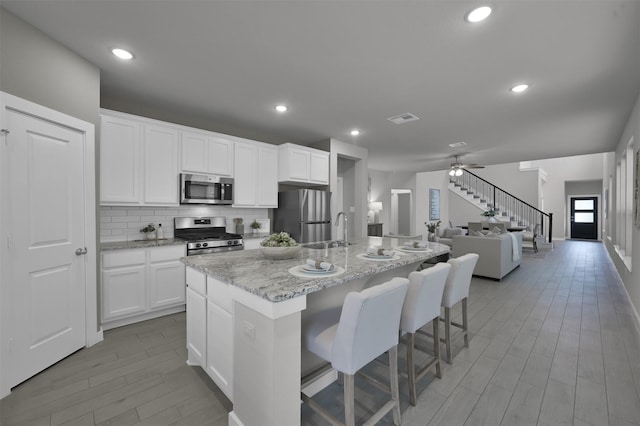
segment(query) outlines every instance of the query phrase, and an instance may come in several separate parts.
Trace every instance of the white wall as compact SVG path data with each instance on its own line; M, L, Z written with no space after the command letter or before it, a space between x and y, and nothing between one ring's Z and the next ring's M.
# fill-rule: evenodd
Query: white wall
M603 162L603 191L609 187L609 176L613 176L613 189L609 194L611 208L607 217L608 223L603 226L605 233L604 241L609 253L635 308L634 313L636 320L640 320L638 313L640 309L640 228L634 225L626 237L632 239L631 269L627 267L614 248L616 223L618 215L615 210L616 202L616 188L615 184L616 164L621 159L629 141L633 138L633 152L640 150L640 96L636 102L635 106L617 147L614 158L608 157ZM609 229L608 234L605 232Z
M483 169L470 169L469 171L486 180L505 191L508 192L535 207L538 207L538 201L539 197L538 190L538 169L520 171L520 163L509 163L507 164L502 164L487 166Z
M424 172L416 174L416 192L415 197L416 203L415 212L415 234L424 234L428 231L424 223L429 221L429 189L440 189L440 217L442 222L441 226L448 226L448 222L450 215L450 201L448 185L449 179L447 171L435 171L433 172Z
M379 220L383 225L383 234L387 234L390 232L395 232L391 219L391 210L392 199L391 192L393 189L400 190L407 190L411 191L414 206L411 208L409 221L411 226L409 234L413 235L421 232L420 228L416 233L415 222L415 207L417 203L416 198L416 173L407 173L385 172L373 170L369 170L369 177L371 180L370 197L370 201L380 201L383 205L383 209L379 214Z

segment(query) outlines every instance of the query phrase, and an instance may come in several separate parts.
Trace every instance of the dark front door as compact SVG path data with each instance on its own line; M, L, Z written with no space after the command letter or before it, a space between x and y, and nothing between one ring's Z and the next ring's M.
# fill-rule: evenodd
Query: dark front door
M571 239L590 239L597 240L598 238L597 226L598 222L598 216L597 197L571 197Z

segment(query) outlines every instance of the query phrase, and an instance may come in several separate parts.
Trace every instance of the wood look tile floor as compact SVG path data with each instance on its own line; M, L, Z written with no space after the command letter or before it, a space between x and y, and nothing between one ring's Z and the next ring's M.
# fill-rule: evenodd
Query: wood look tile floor
M417 407L409 406L405 379L400 381L403 425L542 425L611 426L640 425L640 335L636 327L633 310L603 245L597 242L567 241L560 243L544 257L523 257L522 266L500 281L473 278L469 298L470 348L455 345L452 365L444 364L442 380L428 374L419 385L420 394ZM31 425L152 425L226 425L231 404L200 369L186 366L185 314L177 314L105 332L104 342L78 352L13 389L12 394L0 401L0 425L5 426ZM356 409L360 424L386 396L356 378ZM335 382L313 398L342 416L342 388ZM324 425L324 421L303 404L302 425ZM392 424L389 414L379 424ZM370 366L374 375L380 367ZM460 317L459 308L453 312Z

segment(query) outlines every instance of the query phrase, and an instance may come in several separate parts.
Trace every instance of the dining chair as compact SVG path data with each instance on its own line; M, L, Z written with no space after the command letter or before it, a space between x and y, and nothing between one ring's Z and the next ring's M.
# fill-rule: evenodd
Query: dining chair
M446 348L446 362L450 364L452 359L451 350L452 344L451 327L454 326L461 329L463 334L465 347L469 348L468 336L467 302L472 275L479 257L477 253L469 253L456 258L449 259L448 262L451 266L446 282L442 299L442 306L444 309L444 326L445 336L444 341ZM462 324L451 321L451 308L459 302L462 304Z
M400 426L401 420L398 383L398 366L397 366L400 318L409 283L409 279L396 277L389 281L361 291L348 293L344 300L338 324L330 321L331 316L320 313L310 320L310 324L303 336L303 343L310 352L331 363L332 367L344 376L344 389L345 425L351 426L355 425L355 374L365 366L387 351L389 356L389 374L390 386L384 389L391 394L391 399L367 420L367 424L376 424L388 411L393 411L393 423ZM343 424L325 408L302 392L300 397L308 406L333 425ZM377 381L377 387L385 386Z
M451 268L450 264L442 262L424 270L411 272L408 277L410 283L405 299L400 322L400 332L406 336L407 372L410 400L410 404L415 406L417 402L416 382L422 378L435 367L437 377L441 378L439 323L442 297L447 277ZM416 366L415 352L417 348L415 336L419 333L426 334L433 338L433 357L421 366ZM431 321L433 334L429 335L421 329Z

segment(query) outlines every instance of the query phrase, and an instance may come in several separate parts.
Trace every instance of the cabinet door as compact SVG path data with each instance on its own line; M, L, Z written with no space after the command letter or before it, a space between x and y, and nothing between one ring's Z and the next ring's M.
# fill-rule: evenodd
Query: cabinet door
M185 303L185 265L177 260L167 262L151 263L149 267L148 278L150 302L149 305L150 309L158 308Z
M145 264L140 265L121 267L104 270L102 276L102 320L108 320L123 317L133 314L145 312L146 308L145 283Z
M208 374L229 399L233 402L233 315L213 302L209 300L207 302L207 359L206 370Z
M108 116L101 116L100 166L100 198L102 204L137 204L141 201L140 190L140 172L141 168L140 151L141 125L136 122Z
M310 171L309 180L314 183L326 185L330 184L329 183L329 154L320 154L312 152L310 156Z
M186 311L187 333L187 338L188 360L190 365L199 365L204 367L206 363L207 350L206 345L207 301L205 296L187 287L186 292L186 299L187 307Z
M259 174L257 182L257 207L277 207L278 199L278 157L277 148L267 147L261 147L259 150L259 160L258 164L259 170Z
M178 205L178 132L171 128L152 125L145 125L144 152L144 189L143 200L144 204L167 205Z
M289 172L288 180L296 180L305 182L309 181L310 175L310 152L308 151L289 148L287 157L289 163L282 165L281 170L286 171L288 167Z
M235 144L235 165L234 169L235 173L234 182L234 206L255 206L257 198L256 196L258 169L258 148L254 145L237 142Z
M208 137L208 143L209 149L208 158L209 168L208 166L209 173L218 175L229 176L233 176L234 141L229 140L218 137Z
M181 154L181 171L189 173L208 173L208 137L205 133L185 132L181 132L180 142L181 146L180 150Z

